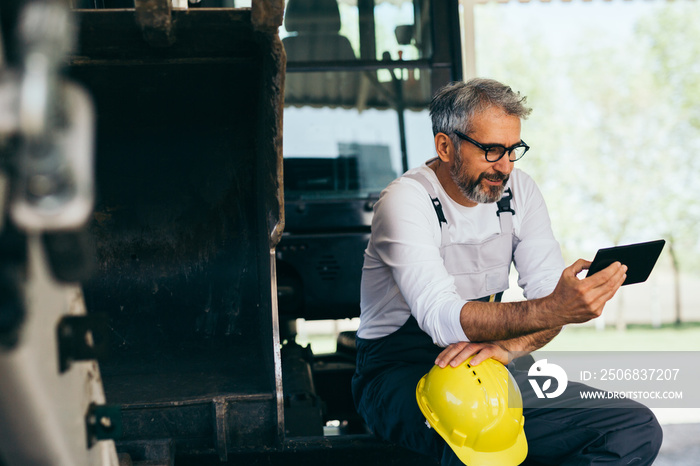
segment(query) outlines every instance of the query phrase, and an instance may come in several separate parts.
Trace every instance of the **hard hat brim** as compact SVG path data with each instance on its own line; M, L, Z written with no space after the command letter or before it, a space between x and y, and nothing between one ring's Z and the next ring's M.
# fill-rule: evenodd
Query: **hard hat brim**
M487 452L477 451L467 447L455 447L447 442L459 459L467 465L474 466L516 466L521 464L526 458L528 451L528 446L524 430L521 430L514 444L507 449L495 452Z

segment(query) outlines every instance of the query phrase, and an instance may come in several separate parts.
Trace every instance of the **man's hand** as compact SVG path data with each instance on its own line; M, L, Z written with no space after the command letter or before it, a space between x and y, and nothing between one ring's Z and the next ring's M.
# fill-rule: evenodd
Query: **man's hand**
M484 342L458 342L448 346L440 353L436 359L435 364L442 368L446 367L448 364L453 367L457 367L469 358L470 356L475 355L470 364L475 366L488 358L492 358L500 362L505 365L509 363L509 352L504 348L496 343Z
M611 299L625 280L627 267L618 262L612 264L603 270L589 277L579 279L577 275L590 267L591 261L580 259L564 270L554 291L548 298L548 309L551 313L553 319L560 325L585 322L600 316L607 301Z

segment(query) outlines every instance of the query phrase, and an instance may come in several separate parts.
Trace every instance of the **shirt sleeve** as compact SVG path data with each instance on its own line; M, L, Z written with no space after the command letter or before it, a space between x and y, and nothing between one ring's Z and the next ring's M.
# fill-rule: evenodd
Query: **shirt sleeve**
M525 298L529 300L543 297L549 295L555 288L565 266L559 243L555 239L545 201L538 187L527 174L520 172L518 177L519 189L521 199L516 201L516 212L521 215L521 223L514 252L514 263L519 276L518 285L523 289Z
M435 344L443 347L459 341L468 341L460 323L460 312L466 301L457 293L453 277L447 271L440 253L441 236L439 223L429 195L417 181L405 178L393 183L384 193L375 206L372 228L372 253L377 255L377 259L390 268L394 281L422 330L431 336Z

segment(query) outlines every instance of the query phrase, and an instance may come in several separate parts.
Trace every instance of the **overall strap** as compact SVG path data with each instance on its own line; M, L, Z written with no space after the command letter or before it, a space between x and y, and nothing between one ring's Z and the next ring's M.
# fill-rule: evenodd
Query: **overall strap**
M442 245L447 244L447 230L442 228L442 223L448 224L441 204L435 192L435 189L426 176L418 172L409 174L403 176L418 181L426 190L430 198L436 213L442 232ZM497 215L499 219L501 229L501 233L511 233L513 230L513 221L512 216L516 214L512 208L511 203L513 196L511 188L507 188L504 192L501 198L497 203Z
M511 206L511 201L513 196L511 188L507 188L504 192L501 198L497 203L498 208L497 213L499 220L502 233L511 232L513 231L513 221L512 217L515 213Z
M445 245L449 243L448 231L447 228L442 228L443 223L447 224L448 223L443 210L442 205L435 192L435 189L426 176L421 173L417 172L403 176L407 177L419 182L427 192L430 198L438 219L442 237L441 244Z
M473 301L488 302L501 302L504 292L502 291L488 296L486 296L475 300Z
M442 207L442 205L437 197L433 186L427 178L421 173L413 173L411 174L404 175L405 177L413 179L421 184L427 192L431 200L437 216L440 223L440 227L442 227L442 223L447 223Z

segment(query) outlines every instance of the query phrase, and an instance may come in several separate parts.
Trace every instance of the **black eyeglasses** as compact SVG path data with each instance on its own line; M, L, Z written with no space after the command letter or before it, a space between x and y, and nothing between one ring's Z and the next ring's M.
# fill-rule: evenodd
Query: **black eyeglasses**
M506 147L499 144L482 144L458 131L453 132L460 138L469 142L484 151L486 160L493 163L498 161L508 152L509 161L514 162L522 158L529 149L529 146L522 140L518 143L510 147Z

